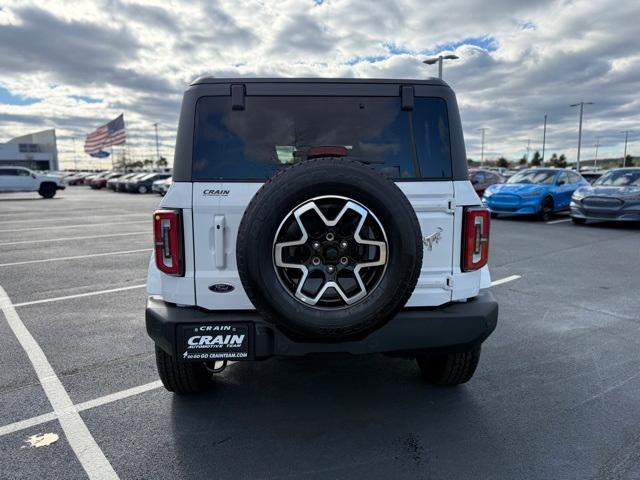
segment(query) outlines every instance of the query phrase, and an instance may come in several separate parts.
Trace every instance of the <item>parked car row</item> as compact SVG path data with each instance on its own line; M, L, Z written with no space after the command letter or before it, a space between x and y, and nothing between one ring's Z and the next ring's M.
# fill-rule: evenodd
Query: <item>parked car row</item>
M171 177L171 173L147 172L140 173L130 173L109 179L106 183L106 188L118 192L140 193L141 194L149 193L153 191L153 184L157 181L165 181Z
M590 220L640 221L640 168L622 168L611 170L598 178L592 184L576 171L566 169L544 168L533 168L520 171L506 180L499 178L498 173L482 170L470 170L470 179L485 206L489 209L493 218L501 214L535 216L547 222L556 212L568 210L574 223L583 224Z
M68 185L86 185L93 189L98 190L104 188L114 191L119 192L141 193L141 194L153 192L165 195L171 183L171 173L165 172L133 172L129 173L114 171L106 171L104 172L80 172L67 175L66 177Z

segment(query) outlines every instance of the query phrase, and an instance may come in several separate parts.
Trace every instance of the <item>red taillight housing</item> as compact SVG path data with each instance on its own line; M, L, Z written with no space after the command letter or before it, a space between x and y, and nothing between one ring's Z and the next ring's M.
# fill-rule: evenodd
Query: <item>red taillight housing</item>
M174 276L184 276L184 261L182 236L182 220L180 210L158 210L153 214L154 224L154 238L156 266L161 272Z
M488 260L489 252L490 213L485 207L467 207L464 209L463 226L462 264L461 266L463 271L471 271L479 269L486 265Z

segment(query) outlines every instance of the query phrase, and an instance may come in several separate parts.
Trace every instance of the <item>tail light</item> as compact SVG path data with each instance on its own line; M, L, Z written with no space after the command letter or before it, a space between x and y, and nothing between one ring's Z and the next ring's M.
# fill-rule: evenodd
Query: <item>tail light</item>
M154 235L155 255L156 265L159 270L169 275L176 276L184 276L184 260L182 238L182 223L181 212L178 210L158 210L153 214L154 222Z
M471 271L479 269L486 265L488 260L489 252L490 214L486 208L480 207L468 207L464 209L463 246L462 271Z

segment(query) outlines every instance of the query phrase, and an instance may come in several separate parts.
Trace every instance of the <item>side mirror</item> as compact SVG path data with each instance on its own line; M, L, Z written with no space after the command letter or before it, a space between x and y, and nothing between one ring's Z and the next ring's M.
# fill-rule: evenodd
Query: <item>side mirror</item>
M471 181L472 185L475 185L479 183L478 180L474 179Z
M32 178L36 179L36 175L33 173L31 173Z
M559 186L566 184L565 180L558 180L557 183L558 187Z

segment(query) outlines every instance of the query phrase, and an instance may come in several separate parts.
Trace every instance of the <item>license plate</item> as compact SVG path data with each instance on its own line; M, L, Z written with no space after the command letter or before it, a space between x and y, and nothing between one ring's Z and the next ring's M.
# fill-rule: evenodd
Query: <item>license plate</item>
M181 361L201 361L234 360L249 359L251 332L249 325L233 323L223 324L195 324L179 326L178 345L178 355Z

